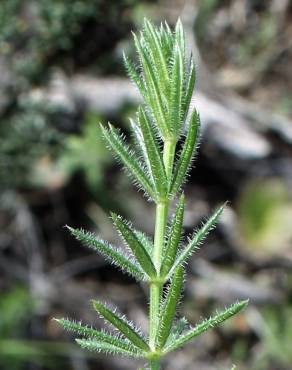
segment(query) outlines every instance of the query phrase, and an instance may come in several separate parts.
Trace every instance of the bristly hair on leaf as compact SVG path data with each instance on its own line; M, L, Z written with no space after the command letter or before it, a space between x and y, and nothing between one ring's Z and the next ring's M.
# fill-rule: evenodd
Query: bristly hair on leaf
M71 332L74 332L81 336L81 337L86 338L104 345L108 344L117 348L124 351L128 351L134 354L135 356L138 355L142 356L144 354L139 347L135 346L129 341L121 336L113 335L109 333L104 330L98 330L93 328L71 320L67 319L54 319L67 330Z
M172 275L176 268L180 266L185 264L195 250L198 249L200 245L210 232L216 225L220 216L224 210L225 204L220 207L214 212L212 216L208 218L206 222L198 229L190 239L186 247L183 248L177 256L168 274L169 278Z
M181 336L182 333L189 328L190 328L190 325L188 321L185 317L181 317L183 318L178 319L173 325L170 331L169 337L168 338L165 344L165 347L168 347L169 344L172 343Z
M126 349L115 345L103 342L100 342L94 339L76 339L76 341L81 347L82 348L99 353L101 353L113 355L118 355L123 357L136 358L143 358L144 356L143 352L140 352L135 349L134 349L130 346Z
M143 271L138 263L132 258L125 254L122 250L111 245L107 242L103 241L102 239L98 239L91 233L82 229L75 229L69 226L66 226L67 228L76 239L86 246L96 251L102 255L111 263L116 266L122 271L129 274L135 278L139 281L143 281L148 279L147 275Z
M109 322L126 338L135 346L139 348L143 351L149 351L149 347L146 341L141 332L133 323L129 321L122 315L118 314L112 310L105 304L96 300L92 301L94 309L99 313L99 315L103 318Z
M168 345L164 350L165 353L172 351L180 347L184 344L192 339L197 336L211 328L217 326L224 321L225 321L239 312L246 308L248 303L248 299L240 302L233 304L224 310L209 318L204 320L199 324L193 328L184 333L177 339Z
M160 313L161 311L157 336L156 340L158 348L162 348L165 344L170 334L172 325L174 320L177 309L178 302L179 302L182 290L184 274L184 271L182 267L178 267L174 274L173 278L170 285L166 296L161 306Z
M160 197L165 197L167 192L167 181L163 162L161 153L161 149L157 140L155 132L147 114L145 110L141 107L139 107L137 115L137 124L132 119L132 127L134 130L139 141L139 144L142 148L144 162L146 165L153 184L155 189L156 194Z
M186 51L184 34L182 23L178 20L174 34L169 28L167 24L161 25L160 29L156 28L149 20L145 19L143 30L139 35L133 33L139 64L136 66L128 57L124 56L124 63L129 76L136 85L142 96L155 124L158 128L163 139L175 138L178 139L189 109L189 106L195 82L195 70L191 55L187 56ZM187 64L191 67L186 68Z
M130 224L119 216L114 213L111 213L115 228L116 228L120 235L132 252L138 262L145 273L150 278L154 278L157 276L157 272L152 260L151 256L148 254L147 250L144 246L140 241Z
M171 194L175 195L183 184L186 178L194 157L195 151L198 141L198 137L200 122L199 115L195 109L191 114L188 126L188 131L181 151L178 156L171 185L170 192Z
M133 180L135 185L137 185L139 189L143 189L150 199L154 200L157 198L157 194L155 192L153 183L149 179L145 170L145 167L135 158L134 151L126 144L123 136L119 134L117 130L110 125L109 125L108 129L101 125L100 126L103 133L103 136L108 144L108 146L114 153L116 158L121 162L128 173Z

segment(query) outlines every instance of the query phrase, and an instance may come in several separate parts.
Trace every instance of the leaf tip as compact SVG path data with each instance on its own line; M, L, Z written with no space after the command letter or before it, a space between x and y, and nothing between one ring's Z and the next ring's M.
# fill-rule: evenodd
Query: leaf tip
M110 214L111 218L114 222L118 220L119 217L115 212L111 211Z
M245 309L248 305L250 300L248 299L244 299L246 300L243 300L239 302L240 308L240 310Z

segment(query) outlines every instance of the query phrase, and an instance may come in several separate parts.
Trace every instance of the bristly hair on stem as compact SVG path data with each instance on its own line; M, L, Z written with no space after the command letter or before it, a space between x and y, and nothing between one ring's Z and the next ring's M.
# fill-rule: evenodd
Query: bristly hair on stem
M126 143L125 136L110 124L106 127L101 125L103 136L107 146L126 170L135 185L145 193L150 201L154 203L156 210L154 236L153 240L142 232L135 229L131 223L114 213L111 214L113 224L127 248L127 253L86 231L67 226L71 234L82 243L99 253L114 265L137 280L146 282L149 287L149 332L147 337L136 325L107 305L97 300L93 300L93 307L102 318L111 324L115 332L99 330L68 319L55 319L65 329L75 332L80 338L75 340L81 347L91 351L148 360L150 370L161 370L161 359L172 351L176 350L192 339L237 314L247 306L247 300L235 303L193 326L184 318L178 318L178 308L182 295L185 276L185 267L193 253L197 250L208 234L216 225L224 209L224 205L218 208L191 236L186 244L181 246L185 200L182 188L192 164L199 139L200 121L198 112L190 107L196 80L196 71L192 56L187 54L182 23L178 20L173 32L166 22L157 27L145 18L142 31L137 34L133 33L134 43L137 53L137 61L133 62L124 54L124 63L128 75L141 94L143 101L136 114L130 121L135 143L131 145ZM171 222L168 222L170 203L178 199ZM181 151L176 150L178 141L182 142Z

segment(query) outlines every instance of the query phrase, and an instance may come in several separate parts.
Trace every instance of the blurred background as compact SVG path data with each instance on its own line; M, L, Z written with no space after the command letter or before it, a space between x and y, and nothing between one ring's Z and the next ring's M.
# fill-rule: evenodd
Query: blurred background
M187 202L185 221L186 235L196 228L215 206L229 199L229 204L216 229L190 263L181 312L193 323L235 300L250 297L248 310L219 328L205 334L167 360L164 365L166 370L229 370L234 362L242 370L292 370L292 129L292 2L288 0L152 0L1 0L0 9L0 326L0 369L11 370L91 370L96 369L131 370L144 365L126 359L108 358L79 350L73 339L52 321L52 317L67 316L97 326L101 325L88 301L96 296L116 304L143 328L147 328L147 290L105 263L102 258L81 246L62 228L65 224L90 230L115 243L120 243L107 216L110 209L122 214L147 233L153 233L153 206L137 193L104 146L97 123L109 121L128 132L128 117L133 114L139 101L138 93L126 77L122 62L122 50L134 56L130 30L140 29L144 15L158 23L165 19L172 25L180 15L185 27L189 48L194 54L198 68L198 81L194 101L202 117L202 138L197 160L185 189Z

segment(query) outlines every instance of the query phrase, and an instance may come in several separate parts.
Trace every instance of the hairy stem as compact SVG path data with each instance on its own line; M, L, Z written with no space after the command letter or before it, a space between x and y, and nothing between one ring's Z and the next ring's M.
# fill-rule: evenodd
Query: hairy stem
M155 266L158 272L161 270L162 254L164 243L165 231L167 222L169 205L169 199L167 197L156 204L155 234L154 237L154 252L153 257ZM159 281L154 281L150 283L150 311L149 318L150 322L149 335L149 346L155 353L155 344L159 321L159 311L163 282ZM171 177L176 145L176 141L172 140L165 141L163 155L163 161L168 179ZM150 361L150 370L160 370L160 360Z
M149 346L153 352L154 350L155 352L155 342L159 321L159 310L161 291L161 287L162 286L157 283L151 283L150 288L150 310L149 317L150 326L149 333Z
M164 201L164 202L157 203L156 208L155 232L154 239L154 256L153 254L155 267L157 268L157 271L160 271L161 260L164 241L165 227L166 229L169 202L168 201Z
M161 259L163 247L165 229L167 220L168 210L168 202L164 202L156 204L156 219L155 224L154 247L154 263L157 271L160 271ZM159 309L162 285L159 281L155 281L150 283L150 320L149 341L149 345L152 350L155 351L155 342L159 321Z

